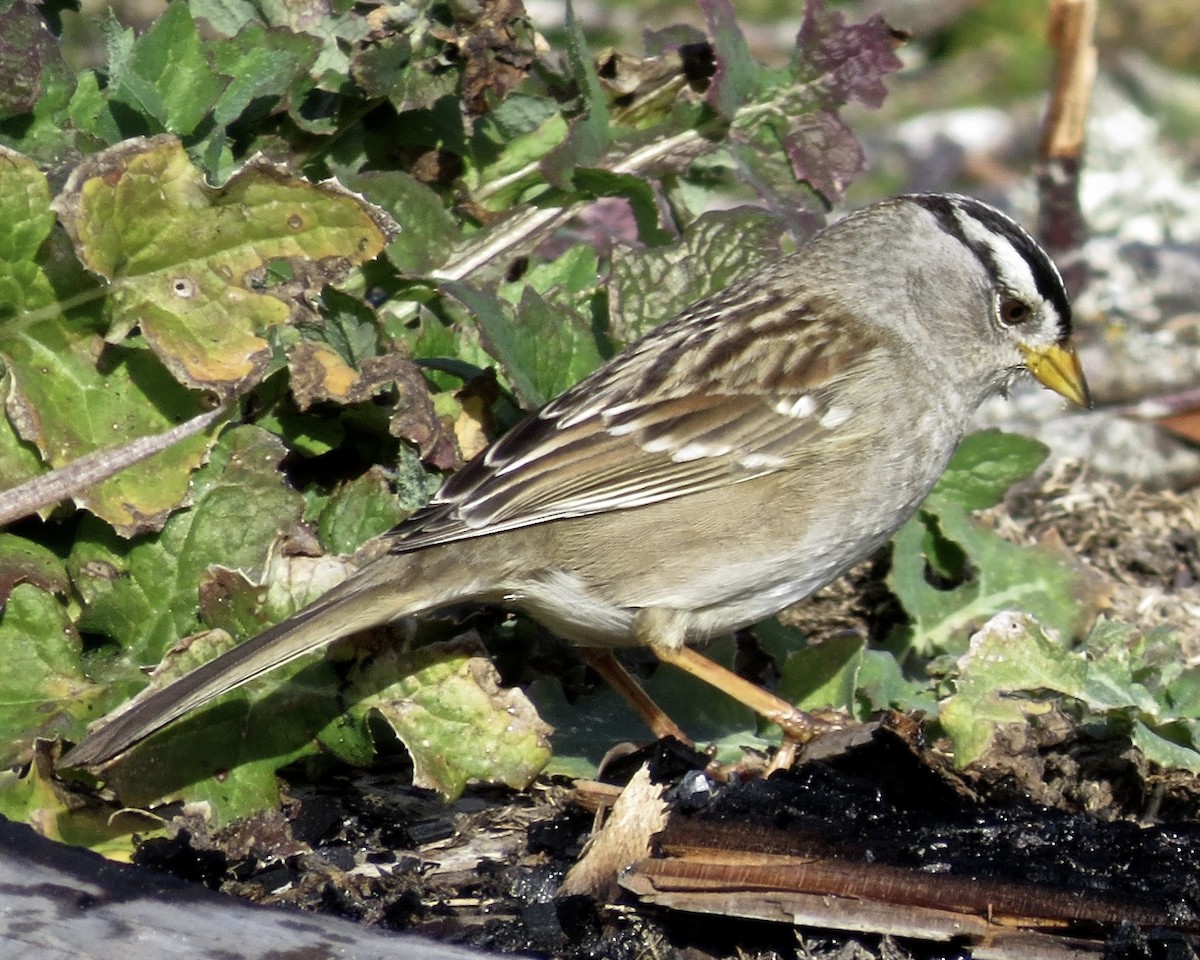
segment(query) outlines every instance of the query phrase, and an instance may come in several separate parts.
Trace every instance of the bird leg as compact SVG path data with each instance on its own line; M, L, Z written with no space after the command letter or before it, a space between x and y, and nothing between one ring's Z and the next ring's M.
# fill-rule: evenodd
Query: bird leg
M656 738L673 737L690 747L694 746L692 741L654 701L628 672L611 650L595 648L579 648L583 660L597 672L613 689L625 699L647 726Z
M843 724L817 717L798 708L699 653L684 643L681 619L675 611L655 608L642 608L635 620L635 630L640 641L649 647L660 661L670 664L702 680L748 707L764 719L779 726L787 738L801 744L807 743L819 735L839 729Z

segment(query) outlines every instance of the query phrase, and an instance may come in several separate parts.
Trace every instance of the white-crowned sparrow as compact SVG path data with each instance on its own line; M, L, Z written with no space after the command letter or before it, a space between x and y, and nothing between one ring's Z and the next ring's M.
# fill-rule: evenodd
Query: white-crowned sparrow
M341 636L397 618L469 600L517 607L580 646L603 649L645 643L662 659L703 676L793 732L811 729L804 714L690 651L685 645L746 627L807 596L877 550L917 508L945 467L978 404L1025 372L1076 403L1088 404L1087 386L1070 342L1071 312L1060 276L1045 252L1010 218L982 202L961 196L911 195L875 204L832 225L797 252L670 319L502 437L450 479L428 505L387 535L384 553L304 610L146 698L99 727L63 759L70 766L102 762L217 695Z

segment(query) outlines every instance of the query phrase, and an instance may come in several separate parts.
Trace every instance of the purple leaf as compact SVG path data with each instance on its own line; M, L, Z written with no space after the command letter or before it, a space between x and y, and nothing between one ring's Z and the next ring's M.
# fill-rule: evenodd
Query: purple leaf
M797 74L819 81L829 106L844 104L855 98L873 109L879 107L887 94L882 78L903 65L893 50L897 35L878 13L863 23L847 26L842 12L826 10L824 0L809 0L797 38L792 67Z
M819 112L801 115L792 119L789 130L784 135L783 142L796 178L807 182L832 205L840 200L847 185L864 168L865 160L862 148L848 127L832 113Z

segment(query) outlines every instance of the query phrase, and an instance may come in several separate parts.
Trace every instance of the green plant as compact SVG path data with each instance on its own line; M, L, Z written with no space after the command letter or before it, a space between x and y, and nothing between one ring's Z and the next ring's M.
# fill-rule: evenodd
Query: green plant
M86 726L150 682L158 683L294 611L344 575L346 558L426 500L443 476L519 416L575 381L644 329L773 257L811 231L862 165L862 150L838 114L846 102L881 103L884 75L898 67L892 33L878 17L857 26L811 1L790 65L768 69L752 59L726 0L702 0L709 30L648 35L645 56L591 55L569 9L560 48L549 46L514 0L359 7L177 1L140 37L110 19L105 69L70 72L39 7L19 0L0 11L0 338L6 417L0 417L0 650L0 721L9 773L0 776L0 811L64 838L124 853L145 819L106 821L53 778L53 737L77 740ZM383 724L412 750L417 781L454 795L471 778L526 784L548 761L547 728L519 691L503 688L471 637L436 621L380 656L341 651L261 680L140 748L107 776L127 806L202 800L219 822L278 803L277 768L295 760L370 761ZM916 659L956 650L1009 591L991 591L995 545L966 518L982 502L968 479L997 458L1018 465L989 486L992 498L1041 459L1035 449L991 438L903 533L893 582L919 630L895 643L906 662L856 642L795 651L804 638L773 632L790 694L808 705L936 706ZM688 717L683 723L734 748L759 736L739 709ZM539 709L564 729L608 701L566 707L556 682L540 679L531 688ZM961 580L958 608L925 594L924 555ZM592 746L559 732L559 768L580 769ZM527 629L510 621L495 628L516 649ZM1053 624L1085 622L1089 614L1072 606ZM1048 618L1031 589L1023 607ZM687 701L674 679L664 700Z

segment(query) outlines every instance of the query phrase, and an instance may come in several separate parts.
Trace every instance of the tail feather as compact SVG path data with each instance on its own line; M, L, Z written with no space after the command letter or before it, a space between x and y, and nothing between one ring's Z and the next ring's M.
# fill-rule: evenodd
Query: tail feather
M99 764L111 759L179 717L260 676L346 635L449 602L452 598L430 597L405 589L405 582L423 578L412 568L424 566L409 556L389 557L371 563L298 613L217 657L161 689L134 699L127 709L110 719L63 756L59 766L79 767Z

